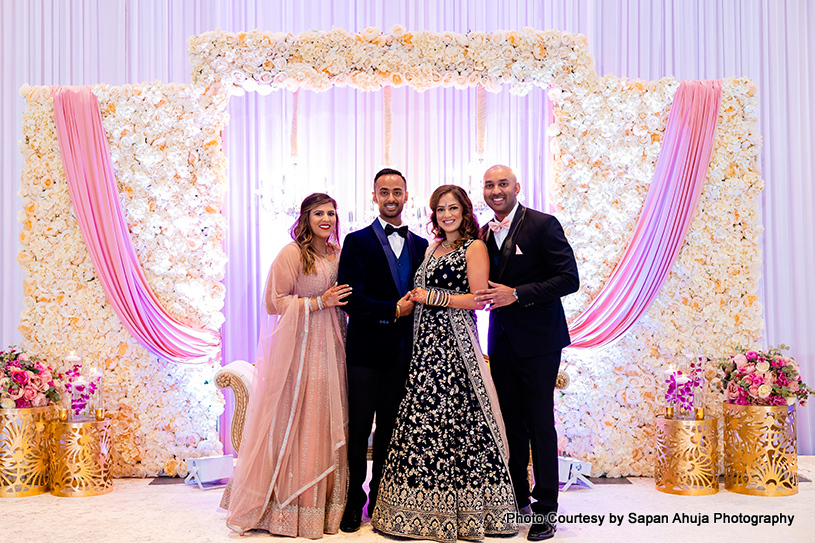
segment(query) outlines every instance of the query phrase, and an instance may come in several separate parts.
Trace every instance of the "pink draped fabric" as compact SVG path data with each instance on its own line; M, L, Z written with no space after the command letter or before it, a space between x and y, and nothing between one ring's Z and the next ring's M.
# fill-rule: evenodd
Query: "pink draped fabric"
M570 325L572 343L569 349L594 349L606 347L620 339L648 308L660 290L679 252L696 209L710 161L721 96L721 85L719 81L682 81L675 95L666 129L663 146L657 162L653 181L629 245L601 292Z
M216 359L220 356L221 343L219 334L209 330L194 329L179 322L165 311L148 284L136 254L118 197L117 185L109 152L98 101L88 86L70 88L56 86L51 88L57 134L70 196L83 237L108 300L130 334L153 355L174 362L198 363Z

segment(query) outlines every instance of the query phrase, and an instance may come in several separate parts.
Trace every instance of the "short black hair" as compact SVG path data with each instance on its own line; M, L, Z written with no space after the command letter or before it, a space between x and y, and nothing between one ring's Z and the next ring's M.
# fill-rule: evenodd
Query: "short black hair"
M374 187L377 180L381 177L387 175L397 175L402 178L406 187L407 185L405 176L399 171L395 169L389 168L383 168L375 175L374 182Z

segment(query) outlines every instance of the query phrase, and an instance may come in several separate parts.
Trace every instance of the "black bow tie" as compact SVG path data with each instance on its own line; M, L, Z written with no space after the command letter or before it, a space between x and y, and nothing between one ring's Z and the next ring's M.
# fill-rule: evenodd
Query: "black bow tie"
M385 227L386 236L390 236L391 234L396 233L402 237L406 239L408 231L408 226L404 225L399 227L395 227L388 223Z

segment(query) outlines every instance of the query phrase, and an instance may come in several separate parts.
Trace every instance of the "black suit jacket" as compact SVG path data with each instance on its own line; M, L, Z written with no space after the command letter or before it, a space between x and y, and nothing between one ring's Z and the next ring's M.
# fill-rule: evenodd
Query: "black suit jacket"
M480 231L480 237L487 245L491 260L490 281L517 288L518 302L489 312L490 320L487 351L491 354L499 333L504 330L516 355L527 357L555 352L570 344L570 338L563 308L561 302L561 297L577 291L579 287L579 276L573 251L566 238L561 225L554 216L536 211L519 205L501 251L497 246L493 234L485 224Z
M354 289L346 299L348 303L341 307L349 315L346 343L346 356L348 365L377 368L387 366L396 349L412 349L413 317L404 316L395 321L396 303L407 291L401 293L398 288L396 264L395 259L388 259L386 248L391 249L383 230L370 226L349 234L345 238L340 258L337 280L339 284L348 284ZM423 260L428 244L427 240L408 232L403 250L408 252L410 264L408 290L413 288L414 274Z

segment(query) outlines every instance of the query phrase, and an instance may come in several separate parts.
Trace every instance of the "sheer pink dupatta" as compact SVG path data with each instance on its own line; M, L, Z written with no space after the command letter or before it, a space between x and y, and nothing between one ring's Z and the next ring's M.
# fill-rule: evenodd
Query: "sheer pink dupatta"
M334 470L335 453L345 442L346 411L341 400L346 388L338 382L334 373L329 372L329 398L321 399L328 402L331 415L329 427L302 429L300 420L306 398L306 377L309 370L306 362L311 320L315 318L330 318L328 328L341 337L336 317L327 311L321 315L311 313L297 292L297 281L300 268L299 251L295 244L290 244L281 251L271 268L265 291L266 321L261 323L256 369L237 467L233 479L227 524L232 530L243 531L256 527L271 499L281 509ZM298 433L304 431L326 433L331 445L307 452L310 462L292 461L291 457ZM344 360L337 360L337 349L327 348L329 368L344 367Z

